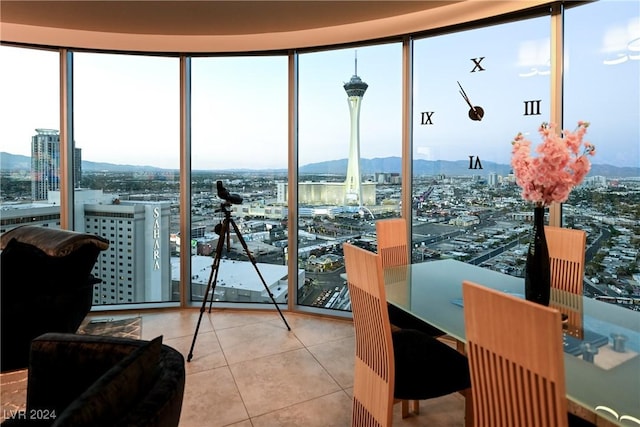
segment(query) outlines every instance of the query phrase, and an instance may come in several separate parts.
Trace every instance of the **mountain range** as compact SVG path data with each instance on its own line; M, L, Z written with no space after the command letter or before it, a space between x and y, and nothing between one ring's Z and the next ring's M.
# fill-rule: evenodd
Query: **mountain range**
M413 161L413 175L446 175L465 176L495 173L499 175L506 175L510 173L512 166L505 164L500 164L488 161L481 161L482 169L470 169L469 160L450 161L438 160L434 161L417 159ZM97 172L101 171L118 172L159 172L169 170L152 166L114 164L82 160L82 168L83 172ZM402 159L398 157L388 157L384 158L362 159L360 166L363 174L384 173L401 173ZM305 174L332 175L344 175L347 168L348 159L341 159L308 164L300 167L300 173ZM604 164L593 164L589 175L621 178L640 177L640 167L620 167ZM31 160L29 156L11 154L4 152L0 152L0 168L3 172L12 171L29 171L31 167ZM257 171L248 169L227 169L228 172L240 172ZM286 173L285 169L260 170L260 171Z
M129 165L116 164L97 162L82 160L82 170L88 172L97 172L101 171L118 172L157 172L166 171L167 169L151 166ZM0 152L0 169L3 171L12 171L16 172L21 171L29 171L31 168L31 156L17 155L4 152Z

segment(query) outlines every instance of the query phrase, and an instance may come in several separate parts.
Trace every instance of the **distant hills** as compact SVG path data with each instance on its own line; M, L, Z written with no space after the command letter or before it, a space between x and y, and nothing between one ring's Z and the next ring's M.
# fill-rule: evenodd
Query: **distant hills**
M510 173L511 169L510 165L496 163L488 161L482 161L482 169L469 169L469 160L449 161L439 160L435 161L423 160L413 160L413 174L418 175L447 175L464 176L494 173L501 175L506 175ZM82 171L91 172L105 171L116 172L156 172L167 171L167 169L151 166L128 165L94 162L82 160ZM402 161L400 157L388 157L384 158L361 159L361 170L363 174L384 173L401 173ZM308 164L300 167L300 172L304 174L333 175L344 175L347 168L347 159L342 159ZM620 167L604 164L593 164L589 175L597 175L622 178L640 177L640 167ZM16 155L0 151L0 170L5 171L27 171L31 169L30 156ZM228 169L228 171L246 172L252 170L246 169ZM285 172L285 169L269 170L275 172Z
M126 165L87 161L83 160L82 163L82 170L89 172L107 171L114 172L155 172L166 171L166 169L152 166ZM27 171L31 169L31 156L17 155L4 152L0 152L0 169L3 171Z
M413 160L413 173L417 175L453 175L460 176L469 175L488 174L494 172L500 175L507 175L511 169L510 165L499 164L488 161L481 161L482 170L478 169L469 169L469 160L449 161L439 160L435 161L421 160ZM402 159L399 157L388 157L384 158L361 159L360 167L363 174L384 173L401 173ZM300 167L300 172L308 174L339 174L344 175L347 169L347 159L341 159L310 164Z
M482 161L482 170L474 169L469 169L469 160L448 161L440 160L433 161L417 159L413 161L413 175L441 175L457 176L486 175L493 172L499 175L508 175L511 171L511 165L501 164L489 161ZM371 174L376 172L391 173L401 173L401 157L387 157L385 158L361 159L361 171L365 174ZM640 177L640 167L620 167L604 164L592 164L590 175L623 178ZM343 159L310 164L300 167L300 172L311 174L340 174L344 175L347 168L347 159Z
M11 171L30 170L30 157L27 156L10 154L5 152L0 152L0 169L3 171Z

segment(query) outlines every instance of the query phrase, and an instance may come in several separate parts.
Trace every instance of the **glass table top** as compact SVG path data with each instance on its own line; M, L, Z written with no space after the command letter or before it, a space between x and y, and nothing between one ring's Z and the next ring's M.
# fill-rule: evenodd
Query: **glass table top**
M604 302L553 289L550 305L563 313L564 324L565 366L567 397L572 401L612 421L609 413L619 417L640 419L640 312L635 311ZM465 343L462 291L462 280L467 280L524 298L524 280L484 268L449 259L384 269L387 301ZM632 422L619 425L637 425Z

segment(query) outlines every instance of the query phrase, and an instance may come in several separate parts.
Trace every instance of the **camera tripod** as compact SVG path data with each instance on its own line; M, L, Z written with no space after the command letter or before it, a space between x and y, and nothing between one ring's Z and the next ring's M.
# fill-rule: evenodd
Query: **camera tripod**
M253 265L267 292L288 330L291 330L288 324L257 266L256 261L250 251L235 222L231 217L231 213L229 209L231 204L228 202L223 202L220 209L225 215L220 228L218 241L210 275L203 299L199 317L190 350L187 359L189 363L192 358L196 339L207 302L209 293L211 294L211 298L209 308L209 314L211 311L223 248L226 242L228 248L230 244L230 226L232 226L246 254Z

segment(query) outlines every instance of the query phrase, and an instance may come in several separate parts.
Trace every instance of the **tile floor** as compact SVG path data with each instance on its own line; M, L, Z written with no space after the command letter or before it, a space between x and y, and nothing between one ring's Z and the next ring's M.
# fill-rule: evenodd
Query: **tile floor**
M282 312L292 330L288 330L276 311L245 311L214 309L212 313L204 312L196 339L192 360L186 363L186 384L180 427L285 427L349 427L353 380L354 332L351 320L338 320L296 313ZM195 329L200 313L199 309L170 310L172 311L117 314L109 313L108 317L114 319L142 315L142 339L151 339L162 334L164 343L178 350L187 358L193 341ZM394 426L422 426L445 427L464 425L464 399L459 393L420 402L420 414L404 419L400 417L400 405L394 406ZM2 376L2 411L25 407L26 371L19 371ZM105 318L105 312L89 314L89 317Z
M307 427L349 427L350 419L353 372L354 332L351 321L320 318L316 316L287 312L282 312L292 330L287 329L277 312L262 312L215 309L210 313L204 312L196 339L192 360L186 363L186 385L180 427L213 427L217 426L256 427L302 426ZM163 312L143 313L142 338L147 340L163 334L163 342L178 350L187 358L200 312L198 308ZM460 394L420 402L420 414L402 420L399 405L394 406L394 426L429 426L444 427L464 425L464 400Z

